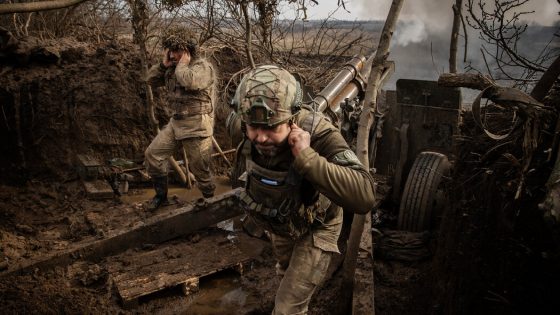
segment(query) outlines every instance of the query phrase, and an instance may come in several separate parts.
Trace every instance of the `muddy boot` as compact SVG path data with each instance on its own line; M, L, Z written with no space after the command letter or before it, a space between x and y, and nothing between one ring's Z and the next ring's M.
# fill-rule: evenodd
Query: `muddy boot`
M160 177L152 177L153 186L156 194L151 201L147 204L147 210L154 211L160 207L160 206L168 203L167 199L168 185L168 181L167 176L162 176Z
M252 217L246 216L242 219L242 227L245 232L251 236L256 237L254 238L259 238L263 237L264 233L264 229L257 224Z
M214 196L214 192L213 191L211 192L202 192L203 197L206 199L210 198Z
M204 186L199 186L199 188L204 198L206 199L210 198L214 196L215 187L216 186L212 183L209 184Z

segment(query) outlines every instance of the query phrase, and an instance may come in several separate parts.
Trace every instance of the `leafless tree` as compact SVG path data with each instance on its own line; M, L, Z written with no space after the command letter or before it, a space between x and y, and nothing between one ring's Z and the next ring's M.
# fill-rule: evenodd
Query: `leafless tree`
M30 11L22 13L15 13L0 15L0 22L8 28L12 33L18 37L31 35L43 39L57 38L67 36L73 36L79 39L89 41L93 40L98 42L105 39L114 38L120 34L129 25L126 21L128 13L126 3L121 1L99 0L97 1L81 1L79 5L66 6L62 7L57 10L51 9L47 11ZM35 8L37 2L27 2L19 4L34 4L29 8Z
M526 86L536 81L546 69L546 65L559 54L551 45L553 38L540 53L532 57L525 55L521 50L521 39L527 28L527 24L522 21L524 17L535 11L525 11L523 6L532 0L493 1L488 6L487 1L479 0L467 0L466 7L468 13L467 21L470 26L479 32L479 36L483 43L481 50L485 56L495 62L495 66L490 71L492 76L499 75L498 79L512 80L516 86Z
M450 47L449 68L451 73L457 73L457 49L459 34L460 27L462 23L462 0L456 0L455 4L452 7L454 15L451 36ZM466 31L465 34L465 39L466 37ZM466 42L465 45L466 48Z

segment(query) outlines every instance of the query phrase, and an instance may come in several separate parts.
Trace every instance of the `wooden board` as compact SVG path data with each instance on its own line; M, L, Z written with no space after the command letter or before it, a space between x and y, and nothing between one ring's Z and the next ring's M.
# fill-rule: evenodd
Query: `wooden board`
M114 191L106 180L92 180L88 181L84 181L82 182L88 198L96 200L103 199L109 199L114 197Z
M119 229L111 229L103 233L103 238L99 240L86 239L82 242L74 244L64 251L54 251L47 256L12 265L5 271L0 271L0 277L16 274L31 273L38 269L44 271L57 266L65 266L74 262L79 259L96 262L107 256L120 253L143 244L159 244L188 234L242 214L243 210L237 205L237 195L242 188L237 188L196 204L189 204L184 207L179 208L151 216L141 221L132 222L125 224Z
M225 232L215 232L205 235L196 243L186 240L177 240L169 244L159 245L155 249L147 251L143 250L125 252L117 256L110 257L108 267L114 283L125 307L133 307L137 305L139 298L164 289L181 285L184 294L188 295L198 291L199 280L201 278L229 268L241 273L244 265L260 254L264 246L261 241L253 239L242 233L233 237ZM243 249L242 243L252 245L251 251ZM260 246L260 250L254 246Z

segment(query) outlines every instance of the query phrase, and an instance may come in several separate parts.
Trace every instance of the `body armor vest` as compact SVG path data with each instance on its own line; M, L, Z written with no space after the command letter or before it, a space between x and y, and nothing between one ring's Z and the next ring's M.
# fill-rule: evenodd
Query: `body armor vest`
M166 71L165 76L166 87L168 92L168 100L175 113L180 115L187 116L206 114L210 114L213 110L211 96L212 90L211 92L212 87L201 90L189 90L179 84L178 83L175 74L175 67L171 67Z
M241 193L240 200L243 207L266 229L283 236L297 239L308 232L310 227L315 224L322 224L327 216L327 211L331 203L329 199L319 193L308 183L294 170L290 168L286 171L273 171L258 165L252 159L252 145L250 141L245 141L242 147L242 153L245 157L246 175L245 191ZM301 125L306 131L306 123Z

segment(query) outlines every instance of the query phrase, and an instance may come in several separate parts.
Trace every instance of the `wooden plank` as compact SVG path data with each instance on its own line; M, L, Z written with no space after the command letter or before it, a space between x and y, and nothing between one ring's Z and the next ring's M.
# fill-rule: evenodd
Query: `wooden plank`
M113 256L108 259L108 269L124 305L133 305L135 300L150 294L170 287L181 286L184 294L190 294L197 291L200 278L207 276L226 269L240 270L240 266L250 261L260 254L264 245L258 243L243 233L236 236L236 243L227 239L231 233L221 232L215 232L205 236L195 243L184 240L159 246L154 250L142 252L128 251L117 256ZM244 251L238 245L241 241L245 243L251 243L252 247L260 246L260 250Z
M239 215L244 212L238 205L236 196L242 188L237 188L193 205L189 205L148 218L143 222L139 222L131 228L117 230L108 232L106 237L100 240L81 243L76 244L70 249L53 254L43 259L12 266L6 271L0 273L0 277L15 274L20 274L32 272L36 269L45 270L58 266L65 266L79 259L87 260L95 262L109 255L113 255L144 244L158 244L193 232Z
M80 154L76 156L76 167L80 178L85 181L88 180L96 180L99 175L99 169L102 165L97 159L89 155L82 155Z
M87 198L94 200L109 199L114 198L114 191L106 180L90 180L86 181L82 181L84 188L86 192Z

